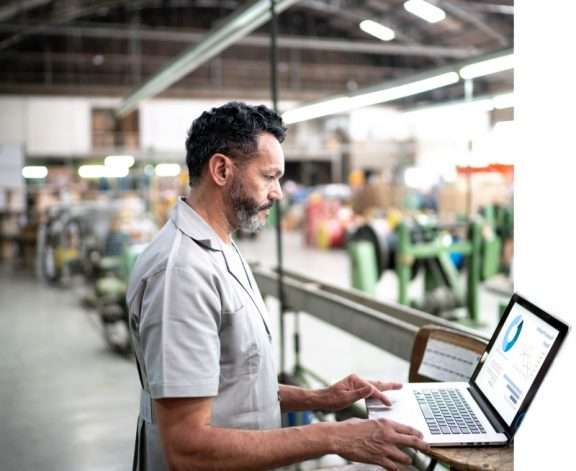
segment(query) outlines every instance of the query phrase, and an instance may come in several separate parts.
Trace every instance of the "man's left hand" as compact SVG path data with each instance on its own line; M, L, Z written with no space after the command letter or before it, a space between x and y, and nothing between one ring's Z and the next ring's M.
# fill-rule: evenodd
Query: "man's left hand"
M352 374L327 388L321 391L322 403L320 408L327 411L338 411L348 407L359 400L367 398L374 398L382 401L383 404L390 406L391 402L382 391L401 389L402 383L388 383L380 381L369 381L361 378L354 374Z

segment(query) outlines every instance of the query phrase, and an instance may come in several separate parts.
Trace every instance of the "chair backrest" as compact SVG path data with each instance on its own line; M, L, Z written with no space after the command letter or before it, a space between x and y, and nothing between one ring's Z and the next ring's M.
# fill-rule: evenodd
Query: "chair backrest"
M487 345L487 341L479 337L444 327L427 325L420 328L414 342L410 363L409 382L463 381L468 381Z

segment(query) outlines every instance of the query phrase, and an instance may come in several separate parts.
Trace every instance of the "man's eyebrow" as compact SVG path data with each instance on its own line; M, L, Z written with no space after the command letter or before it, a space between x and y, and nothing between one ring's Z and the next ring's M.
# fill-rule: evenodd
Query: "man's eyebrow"
M276 177L282 177L284 174L284 170L274 167L270 167L272 168L265 169L265 173L272 172L273 172Z

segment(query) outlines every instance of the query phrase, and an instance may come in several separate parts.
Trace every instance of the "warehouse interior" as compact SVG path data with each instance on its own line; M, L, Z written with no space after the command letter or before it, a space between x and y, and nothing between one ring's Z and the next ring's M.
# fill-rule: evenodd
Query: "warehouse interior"
M518 164L515 89L515 8L513 0L9 0L0 3L0 310L2 423L0 443L2 470L123 470L131 469L140 387L130 339L125 295L131 270L138 257L170 217L178 197L189 191L184 142L192 121L205 111L230 101L264 104L278 111L287 126L282 202L271 211L266 227L257 234L237 232L234 240L251 266L269 311L276 365L281 379L319 388L350 374L408 382L414 337L422 326L438 326L488 343L516 287L515 240L515 192ZM489 462L491 469L514 469L515 455L512 447L477 458L436 458L417 454L410 469L473 469ZM366 416L363 401L339 414L298 413L283 418L285 426ZM296 465L290 469L374 469L331 455Z

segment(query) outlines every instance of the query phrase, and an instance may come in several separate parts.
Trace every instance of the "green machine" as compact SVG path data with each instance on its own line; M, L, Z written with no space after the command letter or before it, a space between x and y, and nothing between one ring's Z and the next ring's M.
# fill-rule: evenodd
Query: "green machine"
M403 220L391 232L387 225L374 221L359 227L349 238L347 246L351 265L351 279L353 287L374 296L380 276L388 269L397 275L398 285L397 299L400 304L409 305L432 314L459 320L473 325L479 324L479 289L481 282L505 270L502 254L504 241L509 241L512 236L513 219L511 209L495 206L488 206L472 219L448 225L442 225L434 222L424 223L413 220ZM420 301L409 300L409 290L411 283L420 272L423 278L423 295ZM466 307L467 317L460 320L455 314L456 308Z
M414 268L419 264L424 273L424 300L420 305L412 303L416 307L440 316L443 311L466 306L470 323L478 325L478 292L481 276L481 263L482 235L480 222L476 220L468 223L443 226L418 227L410 229L407 223L401 222L396 229L397 239L395 271L398 279L398 303L409 305L408 289ZM452 255L461 254L466 270L466 284L464 289L461 282L458 268ZM466 240L455 240L451 234L462 229L466 230ZM417 242L414 242L414 234L420 234L416 238Z

